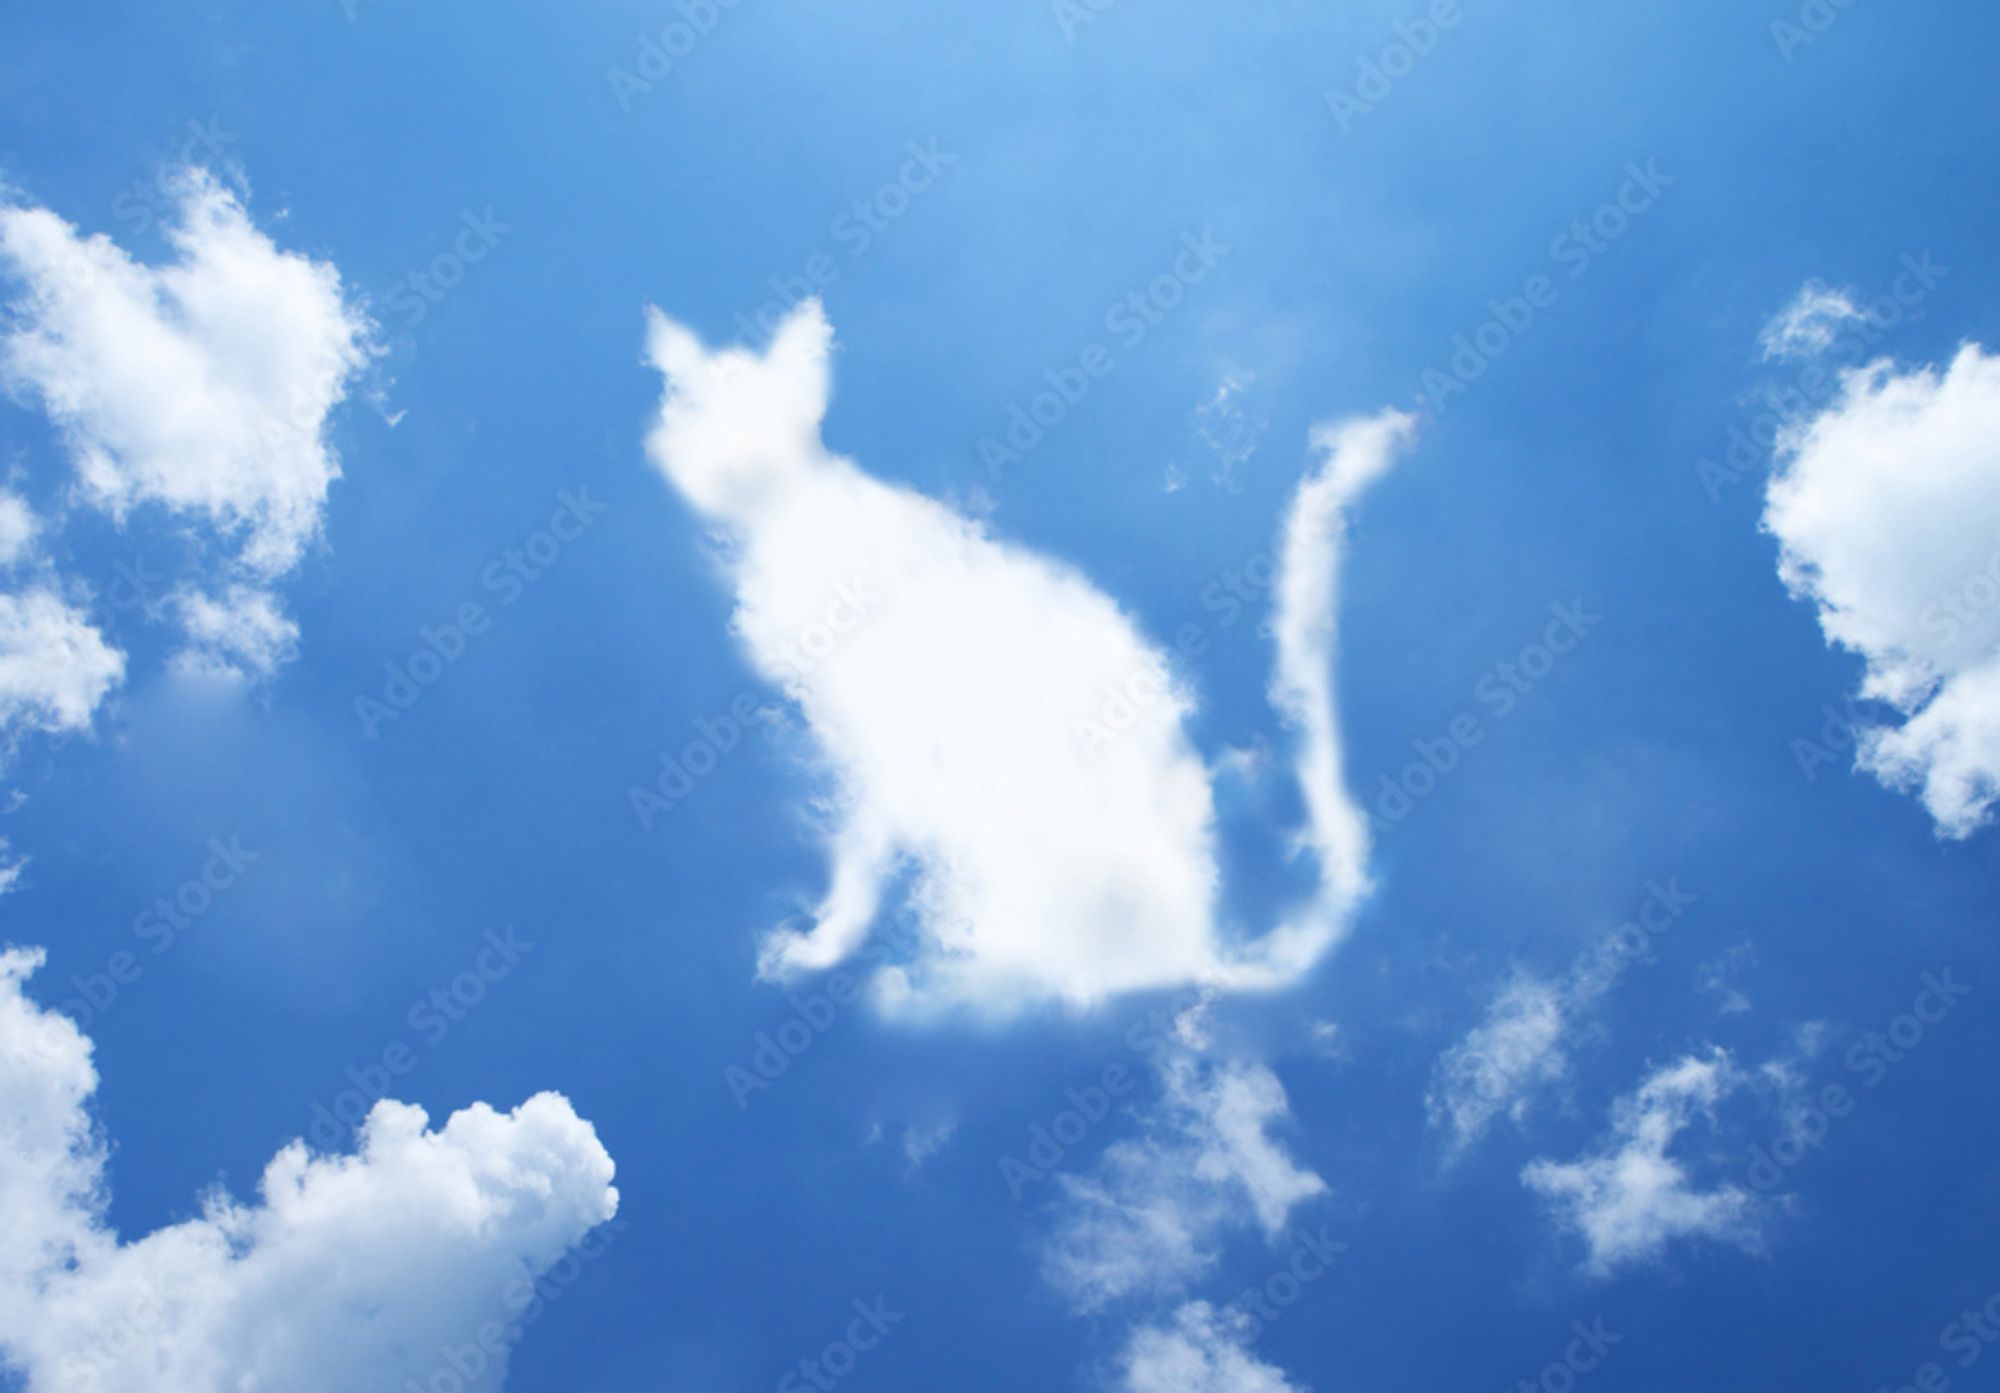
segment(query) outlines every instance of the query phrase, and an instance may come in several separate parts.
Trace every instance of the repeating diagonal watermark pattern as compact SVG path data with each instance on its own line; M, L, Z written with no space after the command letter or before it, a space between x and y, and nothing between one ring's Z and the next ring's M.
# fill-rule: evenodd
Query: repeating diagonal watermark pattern
M733 323L738 337L746 345L765 345L793 310L806 300L821 294L841 279L843 258L850 266L878 245L880 239L910 213L918 199L941 185L961 157L942 148L938 136L922 141L910 139L903 146L904 157L894 176L849 203L829 221L826 234L834 250L818 249L806 258L797 272L772 275L765 282L773 295L749 311L739 311Z
M1009 406L1005 427L996 435L982 436L973 446L990 480L997 481L1007 469L1022 462L1091 395L1097 384L1115 372L1122 355L1131 353L1188 300L1190 290L1203 282L1233 249L1206 229L1181 235L1180 248L1165 269L1112 302L1099 317L1106 339L1093 339L1066 360L1044 367L1039 375L1040 386Z
M513 607L609 507L591 496L587 487L560 490L548 522L480 568L479 591L491 600L467 599L452 608L443 622L419 626L417 646L404 657L384 662L384 680L376 691L359 693L352 700L363 738L377 740L384 725L401 720L469 652L476 640L490 632L497 613Z
M1694 462L1693 470L1711 503L1719 502L1723 491L1750 477L1762 477L1789 423L1803 418L1839 386L1841 370L1858 366L1880 350L1889 332L1915 316L1938 285L1951 274L1951 268L1938 264L1929 249L1899 257L1899 268L1885 293L1855 304L1856 316L1831 328L1821 350L1807 357L1793 380L1768 388L1766 408L1729 426L1717 459L1705 455Z
M1416 404L1443 416L1453 398L1462 395L1527 336L1562 297L1564 283L1580 280L1629 233L1636 222L1654 209L1678 177L1661 171L1656 157L1643 162L1629 161L1624 167L1624 180L1607 200L1557 233L1548 244L1547 259L1563 276L1540 270L1526 278L1515 293L1487 300L1488 317L1471 330L1454 335L1442 368L1433 362L1421 374Z
M342 1071L347 1086L336 1091L330 1099L314 1102L306 1136L316 1147L329 1152L340 1149L376 1102L388 1097L395 1081L414 1072L427 1050L435 1049L488 998L494 986L505 980L537 945L522 938L514 925L483 932L481 948L464 969L411 1002L403 1017L408 1034L398 1034L358 1064Z
M1750 1147L1745 1171L1752 1186L1761 1191L1775 1191L1787 1173L1825 1144L1836 1123L1854 1114L1862 1098L1875 1090L1940 1027L1971 992L1971 984L1960 979L1955 968L1925 971L1907 1009L1894 1016L1882 1029L1865 1031L1843 1054L1843 1065L1851 1084L1829 1082L1804 1090L1789 1102L1781 1131L1768 1143Z
M1356 59L1357 71L1351 86L1331 85L1324 91L1323 97L1343 135L1352 135L1362 118L1377 110L1418 67L1437 50L1443 38L1459 25L1465 15L1456 0L1431 0L1425 10L1413 19L1397 21L1392 27L1395 36L1376 53Z
M155 958L169 951L259 859L259 853L245 846L240 835L226 839L211 837L207 844L210 854L198 872L139 912L130 923L131 936L146 944ZM145 973L146 961L133 949L114 950L100 972L71 975L76 995L64 1001L59 1008L76 1020L80 1028L88 1029Z
M384 303L399 314L406 328L413 328L465 281L470 270L484 262L514 228L512 224L501 221L490 206L480 211L461 210L458 228L443 248L427 260L423 266L405 273L384 292Z

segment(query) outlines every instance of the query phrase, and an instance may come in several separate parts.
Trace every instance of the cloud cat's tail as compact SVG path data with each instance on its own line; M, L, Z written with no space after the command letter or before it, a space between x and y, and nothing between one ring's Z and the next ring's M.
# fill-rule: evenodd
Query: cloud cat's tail
M1317 890L1259 939L1239 947L1221 967L1219 985L1240 989L1270 989L1293 983L1343 936L1369 886L1370 840L1366 815L1347 791L1334 678L1340 579L1350 514L1355 503L1414 440L1417 421L1405 412L1387 411L1316 427L1311 443L1321 456L1318 468L1301 482L1282 526L1271 623L1277 651L1269 692L1271 703L1298 732L1294 768L1306 812L1305 824L1296 833L1294 851L1312 855L1319 869Z

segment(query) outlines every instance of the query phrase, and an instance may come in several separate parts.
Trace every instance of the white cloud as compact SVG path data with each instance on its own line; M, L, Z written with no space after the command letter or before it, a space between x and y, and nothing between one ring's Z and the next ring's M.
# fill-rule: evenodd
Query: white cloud
M324 434L327 418L367 359L367 321L346 298L333 265L281 250L252 223L236 196L203 170L186 169L172 180L177 215L166 231L177 259L158 268L139 263L104 235L85 236L48 209L0 201L0 268L18 283L11 326L0 342L0 374L12 390L38 400L67 442L83 497L121 521L136 508L155 505L237 547L224 565L229 585L267 587L292 569L320 531L327 493L340 468Z
M1494 999L1483 1022L1440 1057L1425 1099L1430 1125L1448 1130L1447 1159L1458 1160L1501 1114L1521 1122L1537 1089L1561 1080L1569 1071L1564 1039L1580 1003L1571 982L1553 983L1522 972L1508 981Z
M1140 1136L1110 1145L1093 1175L1061 1177L1063 1200L1044 1262L1045 1275L1078 1309L1090 1313L1129 1295L1175 1293L1214 1264L1220 1240L1230 1231L1254 1224L1273 1240L1283 1232L1293 1206L1326 1191L1322 1178L1302 1168L1268 1131L1291 1116L1282 1085L1264 1065L1246 1062L1221 1063L1177 1054L1163 1064L1164 1095Z
M183 670L230 673L246 672L262 676L271 674L297 651L298 626L281 612L274 597L267 591L237 585L228 588L219 599L191 589L177 593L176 602L190 645L177 659Z
M1717 1104L1746 1080L1723 1050L1704 1056L1690 1055L1653 1073L1634 1094L1619 1099L1613 1106L1611 1135L1601 1149L1574 1162L1535 1161L1523 1170L1523 1183L1542 1196L1561 1225L1579 1232L1588 1248L1587 1269L1598 1275L1656 1258L1671 1240L1705 1237L1754 1250L1759 1246L1761 1213L1756 1200L1738 1185L1726 1182L1705 1190L1693 1188L1686 1166L1668 1155L1669 1147L1699 1114L1713 1124Z
M1861 731L1858 763L1893 788L1918 790L1941 835L1961 839L1985 822L2000 786L2000 358L1968 344L1943 372L1929 366L1903 370L1885 361L1842 374L1838 398L1814 417L1793 423L1780 442L1762 525L1780 541L1780 575L1793 595L1815 603L1826 639L1861 655L1867 664L1861 695L1897 707L1905 722Z
M1263 953L1275 979L1301 975L1337 940L1354 906L1368 890L1369 840L1365 815L1347 793L1333 676L1337 637L1338 585L1350 508L1384 472L1414 437L1414 419L1392 411L1314 429L1313 444L1323 457L1319 469L1300 484L1283 527L1272 624L1278 658L1270 692L1272 702L1301 732L1296 771L1308 816L1297 842L1316 857L1321 874L1318 896L1273 931Z
M507 1347L531 1282L616 1210L612 1163L590 1128L559 1095L544 1093L506 1115L476 1103L432 1131L422 1109L383 1100L368 1116L356 1156L313 1156L297 1141L280 1151L265 1170L256 1206L211 1194L197 1217L125 1243L105 1224L105 1150L87 1111L97 1083L89 1042L68 1019L25 1000L21 984L41 963L39 951L0 951L0 1128L8 1137L0 1170L0 1353L27 1378L27 1393L214 1393L245 1387L276 1393L367 1393L429 1382L453 1357L470 1372L456 1388L491 1393L504 1381Z
M1699 964L1696 969L1695 984L1698 991L1716 998L1718 1011L1723 1015L1740 1014L1750 1011L1752 1004L1747 994L1737 983L1740 975L1757 964L1757 955L1753 944L1746 941L1730 947L1720 954Z
M123 680L125 657L108 642L85 611L72 604L59 589L47 564L42 564L35 579L23 580L14 592L0 592L0 768L27 731L72 732L87 729L104 697ZM41 524L25 500L15 492L0 487L0 568L21 568L34 561ZM20 868L17 861L0 888L3 893Z
M58 732L86 730L100 701L123 678L124 655L111 648L83 614L50 588L39 587L17 594L0 594L0 729L9 743L26 729Z
M904 1128L901 1140L905 1159L913 1170L919 1168L947 1145L956 1131L957 1123L951 1119L927 1124L915 1124Z
M1195 431L1217 458L1213 478L1216 483L1233 491L1240 487L1236 472L1255 452L1259 438L1268 425L1266 418L1246 412L1238 399L1255 378L1226 373L1213 395L1195 411Z
M1341 934L1365 883L1365 825L1340 786L1340 750L1331 705L1332 598L1344 509L1408 439L1410 422L1393 414L1321 435L1327 459L1302 489L1287 532L1278 613L1280 703L1300 724L1309 826L1301 841L1321 862L1322 890L1262 943L1230 946L1216 931L1217 872L1209 772L1183 730L1194 699L1129 617L1071 567L986 536L979 524L928 498L874 479L823 447L818 428L828 400L830 332L816 302L799 307L762 358L738 349L709 354L689 331L651 311L648 355L668 381L661 414L648 442L653 460L695 509L727 532L738 632L754 665L800 706L832 783L831 882L810 934L773 934L761 958L766 975L784 976L837 964L865 940L887 883L906 868L926 936L914 960L880 969L875 983L885 1004L1006 1009L1048 997L1086 1004L1122 992L1195 982L1267 988L1297 979Z
M1847 291L1827 287L1820 282L1809 282L1793 302L1762 331L1759 344L1767 361L1784 361L1816 356L1832 347L1844 326L1868 317Z
M1307 1033L1310 1044L1314 1051L1327 1061L1336 1065L1343 1065L1349 1060L1349 1051L1344 1030L1338 1023L1327 1019L1317 1019L1308 1023Z
M0 489L0 566L15 566L28 559L33 553L39 525L26 501L15 492Z
M1124 1353L1120 1373L1123 1393L1301 1393L1279 1369L1259 1361L1247 1351L1251 1322L1241 1314L1218 1311L1205 1302L1190 1302L1180 1307L1168 1321L1136 1329Z
M1699 897L1683 890L1677 877L1647 880L1646 895L1631 918L1585 945L1562 976L1552 980L1518 968L1500 987L1480 1024L1440 1056L1425 1097L1430 1126L1446 1132L1445 1164L1457 1163L1500 1116L1521 1124L1539 1093L1568 1077L1571 1045L1595 1029L1591 1009L1616 986L1628 969L1652 956L1651 937L1668 931Z

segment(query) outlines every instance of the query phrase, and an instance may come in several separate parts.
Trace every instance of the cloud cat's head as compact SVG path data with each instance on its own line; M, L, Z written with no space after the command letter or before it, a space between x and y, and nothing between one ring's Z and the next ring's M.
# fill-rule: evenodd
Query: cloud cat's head
M649 454L693 507L716 520L742 525L800 481L798 476L830 464L820 441L820 426L829 400L831 329L818 299L809 299L791 311L762 355L741 347L709 352L694 332L650 305L647 310L647 360L665 376L667 387L658 419L648 439Z

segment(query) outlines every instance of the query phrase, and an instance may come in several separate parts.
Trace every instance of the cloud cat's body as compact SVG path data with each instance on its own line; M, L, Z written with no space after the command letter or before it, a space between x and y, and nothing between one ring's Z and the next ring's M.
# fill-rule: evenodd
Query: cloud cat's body
M756 667L798 703L837 787L831 884L810 931L768 937L760 965L771 976L831 966L865 939L886 882L904 865L927 932L924 952L878 979L886 996L1003 1005L1047 995L1083 1002L1119 992L1193 981L1227 985L1273 984L1295 975L1332 940L1362 884L1363 827L1339 789L1338 744L1308 752L1321 788L1307 795L1328 890L1298 924L1236 951L1215 935L1216 878L1209 769L1184 732L1191 703L1159 652L1112 601L1071 568L986 536L978 525L925 496L875 480L820 444L831 333L815 302L795 312L762 358L737 350L708 355L691 334L654 312L648 350L670 386L648 448L672 484L730 537L737 628ZM1273 695L1314 734L1311 672L1286 673L1284 590L1312 571L1329 607L1308 606L1295 639L1324 658L1330 641L1331 539L1341 499L1385 465L1408 422L1397 416L1350 427L1320 479L1325 505L1280 578L1280 676ZM1342 476L1340 458L1368 464Z

